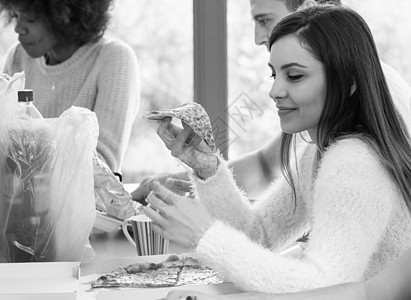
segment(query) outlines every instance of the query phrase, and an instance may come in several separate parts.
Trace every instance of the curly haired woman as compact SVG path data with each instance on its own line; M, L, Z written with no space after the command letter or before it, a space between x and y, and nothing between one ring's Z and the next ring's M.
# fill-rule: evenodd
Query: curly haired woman
M104 33L110 18L109 11L112 5L113 0L0 0L0 11L8 15L9 21L14 23L19 42L10 48L3 71L11 75L17 72L25 71L26 77L26 87L35 91L35 104L44 117L57 117L64 111L73 105L88 108L96 113L100 126L99 139L97 150L99 155L110 167L113 171L119 171L139 104L139 88L137 59L131 47L120 41L105 37Z

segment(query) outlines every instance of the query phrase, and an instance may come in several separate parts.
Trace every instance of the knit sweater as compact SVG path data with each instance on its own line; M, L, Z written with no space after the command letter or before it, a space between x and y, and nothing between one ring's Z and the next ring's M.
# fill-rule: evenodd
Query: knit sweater
M113 171L119 172L139 105L139 79L137 59L131 47L120 41L111 39L103 36L98 42L86 44L78 49L68 60L56 65L46 65L44 57L34 59L28 56L20 44L14 45L9 51L3 71L10 75L24 70L26 79L24 87L34 90L34 104L45 118L59 117L62 112L74 105L87 108L95 112L99 123L99 135L97 151Z
M216 174L205 181L191 174L195 193L205 204L216 220L200 239L195 250L201 261L222 273L227 279L245 290L267 292L292 292L366 279L377 273L390 261L400 256L411 244L411 221L410 214L399 188L376 154L366 142L356 138L337 141L323 155L320 165L317 170L317 149L315 145L304 143L297 155L299 177L293 176L296 187L296 203L293 197L291 188L284 178L272 185L264 196L252 206L236 185L227 163L221 160ZM310 230L309 240L300 258L294 258L284 256L278 253L308 230ZM294 176L296 173L296 164L292 163Z

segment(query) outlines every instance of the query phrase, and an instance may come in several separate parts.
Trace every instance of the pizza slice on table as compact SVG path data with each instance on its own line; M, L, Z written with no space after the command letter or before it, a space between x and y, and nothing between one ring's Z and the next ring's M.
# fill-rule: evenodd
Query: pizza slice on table
M92 283L92 288L103 288L126 287L143 287L148 288L171 287L176 286L179 274L181 267L160 267L155 269L147 269L144 271L134 273L114 272L109 273L99 277L97 280Z
M225 282L223 277L210 268L202 266L194 258L188 257L181 258L176 255L171 255L166 261L159 263L138 263L118 268L108 273L101 276L91 284L91 288L116 288L120 287L137 288L154 288L171 287L187 285L210 284L217 284Z
M181 105L176 108L168 110L154 110L144 114L143 118L154 120L160 120L166 117L174 117L179 119L193 129L193 131L203 139L205 143L209 146L212 151L216 152L216 147L213 134L212 127L209 117L207 113L203 107L199 104L195 102L188 102Z

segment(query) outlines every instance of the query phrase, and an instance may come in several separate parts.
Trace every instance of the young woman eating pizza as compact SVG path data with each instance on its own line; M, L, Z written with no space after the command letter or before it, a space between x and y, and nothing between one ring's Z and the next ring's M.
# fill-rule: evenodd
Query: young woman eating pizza
M409 134L400 115L396 111L383 74L374 42L368 26L358 14L348 8L340 7L318 6L289 15L276 26L270 38L270 68L274 82L270 93L280 117L282 136L280 154L284 178L273 183L262 198L252 205L242 191L238 188L225 160L215 153L186 125L183 130L170 123L170 118L163 119L158 129L158 134L172 154L192 168L191 178L195 199L176 195L158 184L147 200L150 205L144 212L152 219L155 230L173 242L192 249L203 263L220 272L228 280L247 291L274 292L293 292L370 278L411 246L411 221L409 208L411 196L411 150ZM279 254L306 231L310 232L308 243L297 259ZM296 135L303 134L308 141L294 148Z

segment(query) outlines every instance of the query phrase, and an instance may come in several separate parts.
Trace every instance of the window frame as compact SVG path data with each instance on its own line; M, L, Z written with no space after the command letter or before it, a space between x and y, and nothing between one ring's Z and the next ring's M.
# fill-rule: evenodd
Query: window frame
M205 108L209 115L213 128L217 146L220 150L223 156L228 160L228 115L227 111L228 95L227 70L228 69L227 56L227 0L193 0L193 35L194 51L193 55L194 63L194 100L199 103Z

